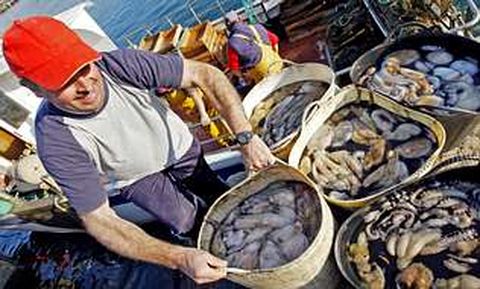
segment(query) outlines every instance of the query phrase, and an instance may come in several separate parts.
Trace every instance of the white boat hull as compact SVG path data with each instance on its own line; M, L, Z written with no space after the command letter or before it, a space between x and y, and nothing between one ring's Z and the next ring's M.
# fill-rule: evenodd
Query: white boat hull
M37 231L55 233L73 233L84 232L83 228L71 216L65 215L57 215L49 221L31 221L23 219L13 214L8 214L0 217L0 230L20 230ZM226 151L206 156L206 160L212 169L217 172L222 179L228 183L228 177L237 173L243 170L243 162L241 154L237 151ZM118 195L109 196L109 201L111 206L120 217L139 225L155 221L154 216L133 203L124 199Z

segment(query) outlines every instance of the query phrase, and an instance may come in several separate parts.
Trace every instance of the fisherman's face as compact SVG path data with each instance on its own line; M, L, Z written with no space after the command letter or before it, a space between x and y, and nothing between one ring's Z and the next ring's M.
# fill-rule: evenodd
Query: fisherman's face
M46 95L47 100L59 108L74 113L90 113L99 111L102 107L105 101L105 93L102 75L96 65L89 63L80 69L62 88L57 91L51 92Z

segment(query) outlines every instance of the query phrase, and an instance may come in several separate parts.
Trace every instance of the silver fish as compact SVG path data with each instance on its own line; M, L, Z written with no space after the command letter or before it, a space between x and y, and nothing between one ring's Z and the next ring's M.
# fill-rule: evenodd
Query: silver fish
M395 150L403 157L409 159L424 157L431 153L433 146L432 142L426 138L420 137L411 140L398 146Z
M411 137L419 135L422 131L421 128L414 124L410 123L404 123L400 125L399 125L394 131L385 135L388 140L400 141L404 141L410 139Z
M282 244L281 249L284 255L288 261L289 261L293 260L301 255L308 248L309 244L307 237L302 233L300 232L292 237Z
M231 254L226 257L230 267L236 267L246 269L254 269L258 268L258 257L259 251L262 246L260 242L255 242L248 244L245 248L240 251Z
M301 223L296 222L298 223L292 224L291 224L282 228L279 228L271 232L270 237L271 240L277 244L281 246L286 242L291 239L296 235L302 232L302 227Z
M234 227L237 229L250 229L261 226L266 226L274 228L277 227L282 227L287 225L291 223L291 220L274 213L262 213L264 214L249 215L245 215L241 216L234 221Z
M286 263L286 261L283 257L280 249L271 241L267 240L263 245L263 246L260 251L259 256L259 267L262 269L272 268L280 266Z
M334 129L334 136L332 141L331 144L332 147L338 147L342 146L346 143L352 138L353 130L353 126L351 122L349 121L341 121Z

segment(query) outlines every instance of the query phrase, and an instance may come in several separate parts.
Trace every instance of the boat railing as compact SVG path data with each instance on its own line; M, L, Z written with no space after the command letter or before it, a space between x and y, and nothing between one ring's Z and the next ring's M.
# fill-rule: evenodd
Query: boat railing
M213 1L206 7L204 1L200 0L191 0L184 4L184 9L180 9L164 16L157 22L153 24L146 24L126 33L122 38L126 43L128 47L137 48L139 42L141 38L148 35L152 35L158 31L168 29L172 27L177 23L185 27L193 26L206 21L211 21L215 25L223 25L224 21L224 17L226 13L232 10L236 11L240 16L247 19L249 15L260 22L266 22L269 18L268 12L274 6L279 4L281 0L272 0L268 1L262 0L242 0L240 5L229 0L217 0Z
M196 7L197 5L201 5L199 0L192 0L187 3L187 5L190 11L194 16L194 17L197 22L198 23L202 23L203 20L211 20L213 19L209 19L208 15L212 15L213 14L218 16L214 18L219 18L227 13L227 11L225 11L224 6L227 2L220 0L213 1L213 5L210 6L205 9L199 10L197 10L201 12L197 12Z
M140 26L121 37L123 38L129 48L138 48L138 43L140 38L148 35L152 35L159 29L173 27L174 23L172 22L171 17L167 15L161 18L157 25L147 24Z

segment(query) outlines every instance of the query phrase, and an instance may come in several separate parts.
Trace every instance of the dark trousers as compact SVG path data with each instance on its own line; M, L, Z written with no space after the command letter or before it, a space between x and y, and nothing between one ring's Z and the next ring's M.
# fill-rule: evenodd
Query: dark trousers
M179 238L186 237L195 240L206 212L216 199L222 194L228 190L228 186L222 182L216 174L207 164L200 146L198 142L194 141L190 149L174 164L157 173L148 176L138 181L122 190L122 195L155 216L163 224L168 228L174 238L178 236Z

